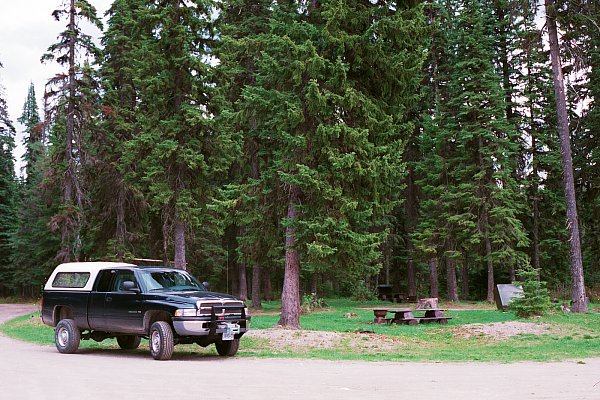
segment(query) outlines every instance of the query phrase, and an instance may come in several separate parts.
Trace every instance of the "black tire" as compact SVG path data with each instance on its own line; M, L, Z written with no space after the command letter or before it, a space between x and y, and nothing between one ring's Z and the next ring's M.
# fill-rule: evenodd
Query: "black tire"
M174 348L173 332L171 327L168 322L162 321L158 321L153 323L150 329L149 342L150 352L155 360L169 360L172 356Z
M127 335L125 336L118 336L117 338L117 342L121 349L126 350L130 350L137 349L139 346L141 342L141 338L139 336L135 335Z
M56 325L55 332L55 344L59 352L65 354L71 354L77 352L81 338L81 332L77 327L74 320L70 319L63 319Z
M235 356L238 351L239 347L239 339L234 339L230 341L220 341L215 343L217 351L220 356L229 357Z

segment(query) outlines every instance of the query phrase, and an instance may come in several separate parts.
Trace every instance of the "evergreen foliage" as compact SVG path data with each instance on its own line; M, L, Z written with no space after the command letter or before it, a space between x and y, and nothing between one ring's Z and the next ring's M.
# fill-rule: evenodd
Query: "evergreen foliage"
M46 86L46 124L51 127L50 149L52 165L49 171L51 182L61 189L62 196L58 213L48 222L53 231L60 231L61 239L61 247L56 257L58 261L69 261L79 259L83 245L81 231L84 226L84 207L87 202L85 185L82 179L82 169L87 159L89 136L93 117L96 111L98 91L90 61L95 62L100 56L100 50L94 43L91 36L83 32L80 27L80 21L86 21L102 30L102 22L97 18L95 8L86 0L67 0L51 14L58 21L65 18L68 22L65 30L58 35L59 41L50 46L47 53L42 56L42 62L55 61L66 70L50 79Z
M514 311L517 316L521 318L526 318L545 315L551 308L550 296L544 282L537 280L540 271L528 266L518 270L519 282L515 282L514 284L522 287L523 291L523 297L514 297L509 306L510 310Z
M13 152L15 145L15 129L8 113L7 104L4 98L4 88L0 85L0 255L5 260L10 260L12 257L12 252L11 239L17 228L16 210L18 203L18 187L15 175ZM7 292L12 289L11 284L14 270L10 263L6 262L0 268L0 295ZM0 62L0 69L2 65Z
M68 25L42 60L59 62L63 70L46 85L44 119L39 116L34 88L30 86L19 122L24 126L24 179L17 184L14 175L14 130L0 95L0 253L12 262L0 269L1 292L34 295L57 261L81 259L129 260L143 258L187 269L210 280L214 288L250 297L255 308L263 296L282 295L284 305L280 325L298 327L302 293L355 295L367 299L379 283L393 283L395 291L415 296L490 299L494 282L515 280L515 270L529 264L554 287L566 287L571 278L557 118L549 57L539 25L540 5L531 1L509 0L342 1L170 0L113 0L100 50L80 28L82 20L101 26L90 1L64 0L52 16ZM600 284L599 254L598 109L600 26L598 2L555 0L566 74L586 278L591 286Z

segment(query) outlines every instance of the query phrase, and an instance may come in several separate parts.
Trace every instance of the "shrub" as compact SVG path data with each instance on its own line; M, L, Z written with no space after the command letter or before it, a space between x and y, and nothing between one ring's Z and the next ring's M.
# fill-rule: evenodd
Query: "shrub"
M354 288L353 293L352 299L358 301L370 301L375 300L378 298L372 290L368 288L367 284L362 280L358 280Z
M523 288L523 296L514 298L508 307L520 318L527 318L535 316L541 316L547 313L551 308L551 303L549 293L546 287L546 283L538 280L538 270L530 266L520 269L517 274L522 281L513 283Z
M308 314L316 310L327 308L329 307L323 299L318 297L316 293L311 293L302 295L301 314Z

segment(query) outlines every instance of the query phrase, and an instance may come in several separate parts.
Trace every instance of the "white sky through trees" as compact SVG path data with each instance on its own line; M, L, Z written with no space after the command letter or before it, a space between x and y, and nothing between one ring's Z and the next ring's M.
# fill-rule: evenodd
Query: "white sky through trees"
M61 69L55 62L43 64L39 60L50 45L55 42L59 33L65 29L67 21L56 21L52 16L52 11L59 7L64 0L0 0L0 61L4 67L0 69L0 84L3 88L3 95L7 102L9 114L17 130L16 142L17 146L15 153L17 173L20 173L20 158L24 151L23 144L22 128L17 121L22 112L22 108L26 98L30 82L34 83L41 117L44 86L48 79ZM97 9L99 18L103 16L113 0L88 0ZM86 33L98 38L102 35L96 28L83 26Z

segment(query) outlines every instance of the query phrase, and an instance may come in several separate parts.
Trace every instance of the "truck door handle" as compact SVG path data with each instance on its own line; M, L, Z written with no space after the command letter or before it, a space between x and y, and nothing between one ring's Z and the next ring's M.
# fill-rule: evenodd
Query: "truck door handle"
M107 302L111 302L112 301L112 297L106 297L105 300Z

